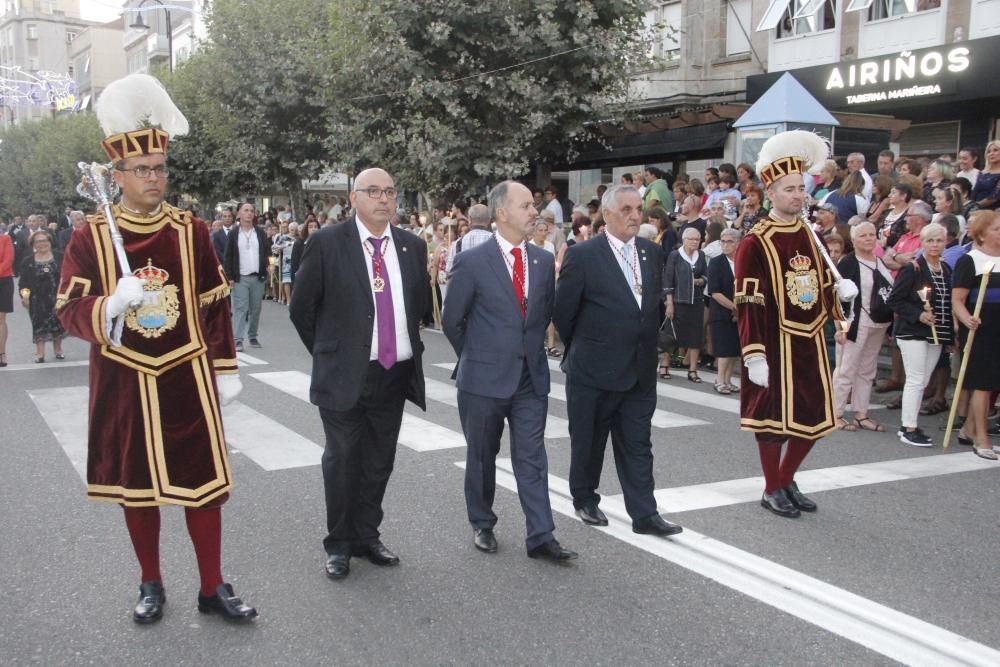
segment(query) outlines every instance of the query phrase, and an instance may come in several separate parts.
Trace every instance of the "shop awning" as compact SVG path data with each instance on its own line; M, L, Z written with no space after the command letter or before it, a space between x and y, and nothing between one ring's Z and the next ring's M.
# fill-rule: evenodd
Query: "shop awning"
M574 169L596 168L607 165L649 163L701 158L720 156L729 132L729 121L718 122L649 132L632 133L603 137L604 145L596 141L581 148L575 159L564 166Z

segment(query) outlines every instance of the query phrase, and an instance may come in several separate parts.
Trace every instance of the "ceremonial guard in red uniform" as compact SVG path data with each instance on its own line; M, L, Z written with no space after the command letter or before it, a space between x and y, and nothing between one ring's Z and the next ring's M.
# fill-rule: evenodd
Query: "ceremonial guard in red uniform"
M202 580L197 609L237 620L255 617L256 611L242 602L221 576L221 508L232 486L219 403L231 400L241 390L231 332L228 282L214 253L206 224L163 201L167 177L166 152L170 135L187 133L187 122L157 80L145 75L132 75L108 85L97 104L98 117L107 137L101 144L111 160L111 176L122 192L121 203L106 207L74 234L65 254L56 308L66 331L91 343L87 482L88 497L120 503L142 572L139 598L132 616L137 623L158 621L166 599L159 567L160 504L183 505ZM92 165L96 174L106 174L100 165Z
M857 289L851 281L839 279L821 241L801 215L806 196L802 176L809 167L822 164L829 152L825 140L811 132L793 131L774 136L762 146L757 168L772 205L769 216L757 223L738 247L735 263L735 299L744 367L741 397L741 429L755 432L765 481L762 506L784 517L798 517L801 511L816 511L816 503L801 493L793 477L815 441L836 429L831 374L823 328L829 318L844 320L839 301L853 300Z

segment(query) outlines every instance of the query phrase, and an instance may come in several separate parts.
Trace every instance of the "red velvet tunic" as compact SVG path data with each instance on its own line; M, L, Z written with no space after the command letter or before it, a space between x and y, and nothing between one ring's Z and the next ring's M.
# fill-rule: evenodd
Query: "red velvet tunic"
M129 506L168 504L199 506L223 503L232 485L215 382L216 373L237 373L228 299L228 283L213 250L207 226L189 214L164 204L157 215L146 218L131 216L116 206L114 212L134 274L147 280L142 305L109 324L106 317L107 297L114 292L119 274L108 226L102 215L91 217L88 225L74 233L65 254L56 308L63 325L70 334L91 342L87 493L93 499L110 500ZM120 335L120 347L111 344Z
M765 356L769 367L769 386L766 390L750 382L744 365L741 388L741 428L748 431L816 439L836 429L830 366L822 327L829 318L844 319L833 286L834 282L811 233L800 220L784 222L767 217L753 227L738 246L735 262L735 299L743 359Z

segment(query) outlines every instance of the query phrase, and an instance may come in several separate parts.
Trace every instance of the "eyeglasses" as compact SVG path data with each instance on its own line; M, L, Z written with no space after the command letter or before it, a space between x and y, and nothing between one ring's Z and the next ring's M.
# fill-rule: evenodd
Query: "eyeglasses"
M382 198L384 194L388 200L392 200L396 198L397 190L393 188L388 188L384 189L376 187L371 187L366 189L359 189L354 192L363 192L367 194L369 198L378 200Z
M165 165L161 165L151 168L145 165L141 165L132 169L116 168L120 171L125 172L133 172L136 177L142 179L148 178L151 173L156 175L157 178L163 178L169 176L169 170Z

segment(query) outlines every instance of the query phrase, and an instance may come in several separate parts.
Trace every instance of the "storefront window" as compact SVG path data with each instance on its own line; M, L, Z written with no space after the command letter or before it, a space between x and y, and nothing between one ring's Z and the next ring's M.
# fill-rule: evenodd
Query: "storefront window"
M875 0L869 9L869 21L873 21L898 16L916 13L939 8L940 6L940 0Z
M793 0L788 5L782 18L777 27L777 38L782 38L813 33L836 28L836 8L834 0Z

